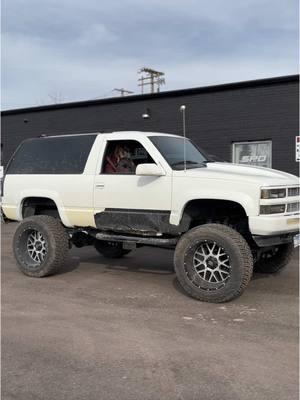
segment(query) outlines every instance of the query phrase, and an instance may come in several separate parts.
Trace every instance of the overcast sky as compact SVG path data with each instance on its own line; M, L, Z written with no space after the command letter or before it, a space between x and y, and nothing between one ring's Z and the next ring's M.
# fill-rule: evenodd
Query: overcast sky
M54 98L66 101L72 101L113 96L112 88L122 87L139 93L137 70L145 65L166 72L166 84L162 90L170 90L298 73L298 0L147 0L2 0L2 109L17 108L52 103Z

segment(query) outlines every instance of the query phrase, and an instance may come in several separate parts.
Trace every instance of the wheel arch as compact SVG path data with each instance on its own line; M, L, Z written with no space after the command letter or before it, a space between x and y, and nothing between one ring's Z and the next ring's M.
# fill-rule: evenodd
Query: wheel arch
M233 218L240 218L248 222L248 217L247 212L245 208L240 202L231 200L224 199L204 198L198 198L187 201L182 209L180 221L182 221L188 217L191 223L193 228L193 221L198 221L213 222L218 221L229 220Z
M58 199L54 196L49 195L47 194L43 195L31 194L28 193L21 198L19 210L20 220L21 220L29 216L38 215L48 215L53 216L61 220L62 224L66 226L70 226L68 219L65 214Z

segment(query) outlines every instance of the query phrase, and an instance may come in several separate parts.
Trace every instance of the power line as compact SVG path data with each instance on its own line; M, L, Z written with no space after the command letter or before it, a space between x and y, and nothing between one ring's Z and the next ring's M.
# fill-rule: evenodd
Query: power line
M107 97L109 95L114 91L112 90L111 90L107 92L102 94L102 95L96 97L91 99L92 100L96 100Z

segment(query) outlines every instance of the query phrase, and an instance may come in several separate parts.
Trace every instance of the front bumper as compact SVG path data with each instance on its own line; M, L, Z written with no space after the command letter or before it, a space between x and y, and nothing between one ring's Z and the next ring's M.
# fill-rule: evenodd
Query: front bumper
M254 235L272 236L285 234L292 233L296 233L299 229L299 214L293 214L291 215L262 215L251 217L249 217L249 226L250 232Z
M292 215L282 215L278 216L274 215L249 217L249 226L252 237L258 247L272 246L287 243L291 243L294 237L299 231L299 214Z

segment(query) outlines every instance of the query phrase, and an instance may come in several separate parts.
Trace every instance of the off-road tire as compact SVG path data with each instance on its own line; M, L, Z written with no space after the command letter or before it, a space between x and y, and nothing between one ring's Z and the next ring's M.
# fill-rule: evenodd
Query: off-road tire
M251 279L253 271L253 259L251 251L245 239L235 230L227 226L219 224L207 224L193 228L183 235L178 242L175 250L174 261L175 270L179 283L188 295L198 300L215 303L227 302L241 295ZM230 274L223 286L213 289L217 284L205 282L197 273L193 264L196 250L201 246L209 243L217 243L217 248L221 248L225 251L230 263Z
M69 239L65 229L59 220L49 216L41 215L25 218L18 226L13 238L13 251L20 270L26 275L33 277L43 277L55 274L66 262L68 256L69 246ZM40 232L43 238L47 250L43 260L39 263L33 260L29 254L28 245L28 239L31 232Z
M118 242L112 242L100 240L95 240L94 246L97 251L103 256L106 258L111 258L109 259L117 258L121 258L131 252L131 250L127 250L122 248L122 243Z
M293 255L294 249L293 243L284 244L277 246L274 250L274 254L268 257L268 253L263 254L257 261L254 266L254 271L260 273L270 274L278 272L281 270L290 262Z

